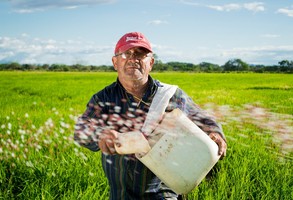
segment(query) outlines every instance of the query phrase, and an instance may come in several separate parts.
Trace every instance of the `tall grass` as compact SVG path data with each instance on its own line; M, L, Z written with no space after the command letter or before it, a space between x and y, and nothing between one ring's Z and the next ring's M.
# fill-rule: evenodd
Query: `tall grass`
M85 106L91 95L116 80L116 73L60 73L38 72L0 72L0 176L0 199L107 199L109 188L101 167L100 158L100 153L93 153L78 146L72 139L75 120L84 110ZM199 105L215 115L222 124L228 141L228 148L227 157L218 163L212 172L211 176L205 180L186 197L190 199L292 199L293 195L292 145L293 83L293 75L271 74L200 74L178 73L154 73L153 76L164 82L176 84L186 91Z

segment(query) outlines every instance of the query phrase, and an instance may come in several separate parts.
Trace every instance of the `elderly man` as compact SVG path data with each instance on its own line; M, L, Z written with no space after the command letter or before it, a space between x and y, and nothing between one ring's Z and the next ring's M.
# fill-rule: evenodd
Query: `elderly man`
M116 152L115 148L117 136L122 133L135 130L140 131L144 133L143 125L154 98L157 93L173 88L173 91L168 99L167 104L163 108L166 113L178 108L216 142L219 148L219 154L222 158L226 152L226 142L222 131L219 125L193 102L191 98L183 91L179 88L169 87L170 85L162 83L152 78L149 74L152 69L154 62L153 51L149 42L143 34L138 32L132 32L126 34L120 38L115 47L115 54L112 58L113 65L118 74L117 80L113 83L97 93L93 95L88 104L86 110L76 125L75 134L75 140L81 145L93 151L102 150L102 165L110 186L110 199L114 200L127 199L176 199L180 196L170 189L132 154L126 155L121 155Z

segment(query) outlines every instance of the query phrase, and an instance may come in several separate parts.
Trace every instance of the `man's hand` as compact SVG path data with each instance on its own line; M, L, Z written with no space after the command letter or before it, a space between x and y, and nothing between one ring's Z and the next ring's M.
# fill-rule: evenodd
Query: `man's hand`
M116 154L116 150L115 149L114 144L117 140L118 132L114 130L104 130L99 137L98 144L98 145L100 149L104 154L108 154L111 155Z
M227 155L226 154L227 145L225 141L221 136L219 133L212 132L214 133L210 133L209 136L218 146L219 148L218 154L222 157L219 158L222 158Z

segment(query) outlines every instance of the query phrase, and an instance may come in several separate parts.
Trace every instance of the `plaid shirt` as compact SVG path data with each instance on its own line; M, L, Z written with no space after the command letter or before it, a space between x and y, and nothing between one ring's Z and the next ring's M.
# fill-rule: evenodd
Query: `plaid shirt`
M159 81L153 79L149 76L148 88L142 100L139 104L135 103L133 96L126 91L118 80L92 96L92 97L87 105L87 109L76 124L74 138L79 144L93 151L98 151L98 136L106 129L113 129L121 133L136 130L140 130L143 124L151 102L159 86L163 87ZM110 187L110 199L114 200L151 199L149 200L171 198L177 199L178 195L169 188L134 156L135 155L108 155L102 154L102 163L103 169L108 179ZM169 112L176 108L180 109L196 124L204 131L208 134L212 132L217 132L224 136L220 126L215 121L196 105L188 95L178 87L165 111Z

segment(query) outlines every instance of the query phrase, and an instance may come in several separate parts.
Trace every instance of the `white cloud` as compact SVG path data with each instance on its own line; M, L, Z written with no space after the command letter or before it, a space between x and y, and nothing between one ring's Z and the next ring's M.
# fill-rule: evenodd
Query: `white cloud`
M265 10L264 3L260 2L251 2L253 3L238 4L232 3L234 4L218 5L209 5L206 7L219 11L226 11L226 12L239 10L244 9L249 11L258 12L263 11Z
M255 2L251 3L247 3L243 5L244 8L248 10L256 12L263 11L265 10L264 3L260 2Z
M268 38L276 38L280 37L280 35L274 34L265 34L261 35L261 37Z
M209 5L206 7L219 11L228 11L239 10L241 9L241 5L237 4L227 4L225 5L220 6L218 5Z
M6 37L0 37L0 63L12 62L38 64L52 64L56 63L63 64L76 64L103 65L111 65L111 58L113 54L113 45L105 46L100 46L96 43L80 39L76 40L59 41L52 39L32 38L26 35L25 37L22 36L18 38ZM293 54L293 45L273 46L275 45L236 48L228 49L222 46L206 47L198 47L191 50L181 50L177 47L168 46L164 46L156 44L152 44L152 46L159 59L164 62L178 61L179 62L188 62L196 64L203 62L209 62L222 65L229 60L235 58L239 58L250 64L276 64L282 60L290 60ZM266 34L266 37L276 37L276 35Z
M167 21L157 20L151 20L153 21L149 21L148 24L155 25L168 24L168 22Z
M282 45L276 46L272 45L268 45L266 46L258 46L246 48L234 48L230 50L227 50L223 51L222 56L227 59L235 58L239 58L246 62L250 64L277 64L279 61L287 59L291 60L291 55L293 55L293 45Z
M188 5L197 6L201 4L194 2L186 0L180 0L181 3Z
M279 9L278 8L277 13L279 13L284 14L290 17L293 17L293 9L283 8Z
M95 43L86 41L78 40L58 41L50 39L31 38L28 36L24 37L17 38L5 37L0 37L0 63L13 62L39 64L51 64L55 63L72 64L76 64L76 62L81 62L89 64L111 64L111 59L113 48L112 46L99 46Z
M293 54L293 45L282 46L272 45L263 46L245 47L233 48L229 49L224 47L217 47L213 48L209 47L198 47L195 49L188 51L180 51L178 48L167 46L154 45L152 44L159 59L163 62L177 61L182 62L187 62L197 64L203 62L208 62L221 65L225 64L228 60L238 58L249 64L258 64L271 65L276 64L282 60L290 60Z
M241 4L237 3L233 3L221 5L208 5L200 4L196 2L189 0L180 0L180 2L186 5L201 7L206 7L214 10L221 11L227 11L225 12L235 11L243 9L250 11L257 12L263 11L265 10L264 3L262 2L254 2Z
M24 13L29 13L38 11L42 11L51 8L59 8L70 9L74 9L81 6L86 6L103 4L116 2L115 1L117 0L10 0L9 2L11 3L15 10L15 12Z

